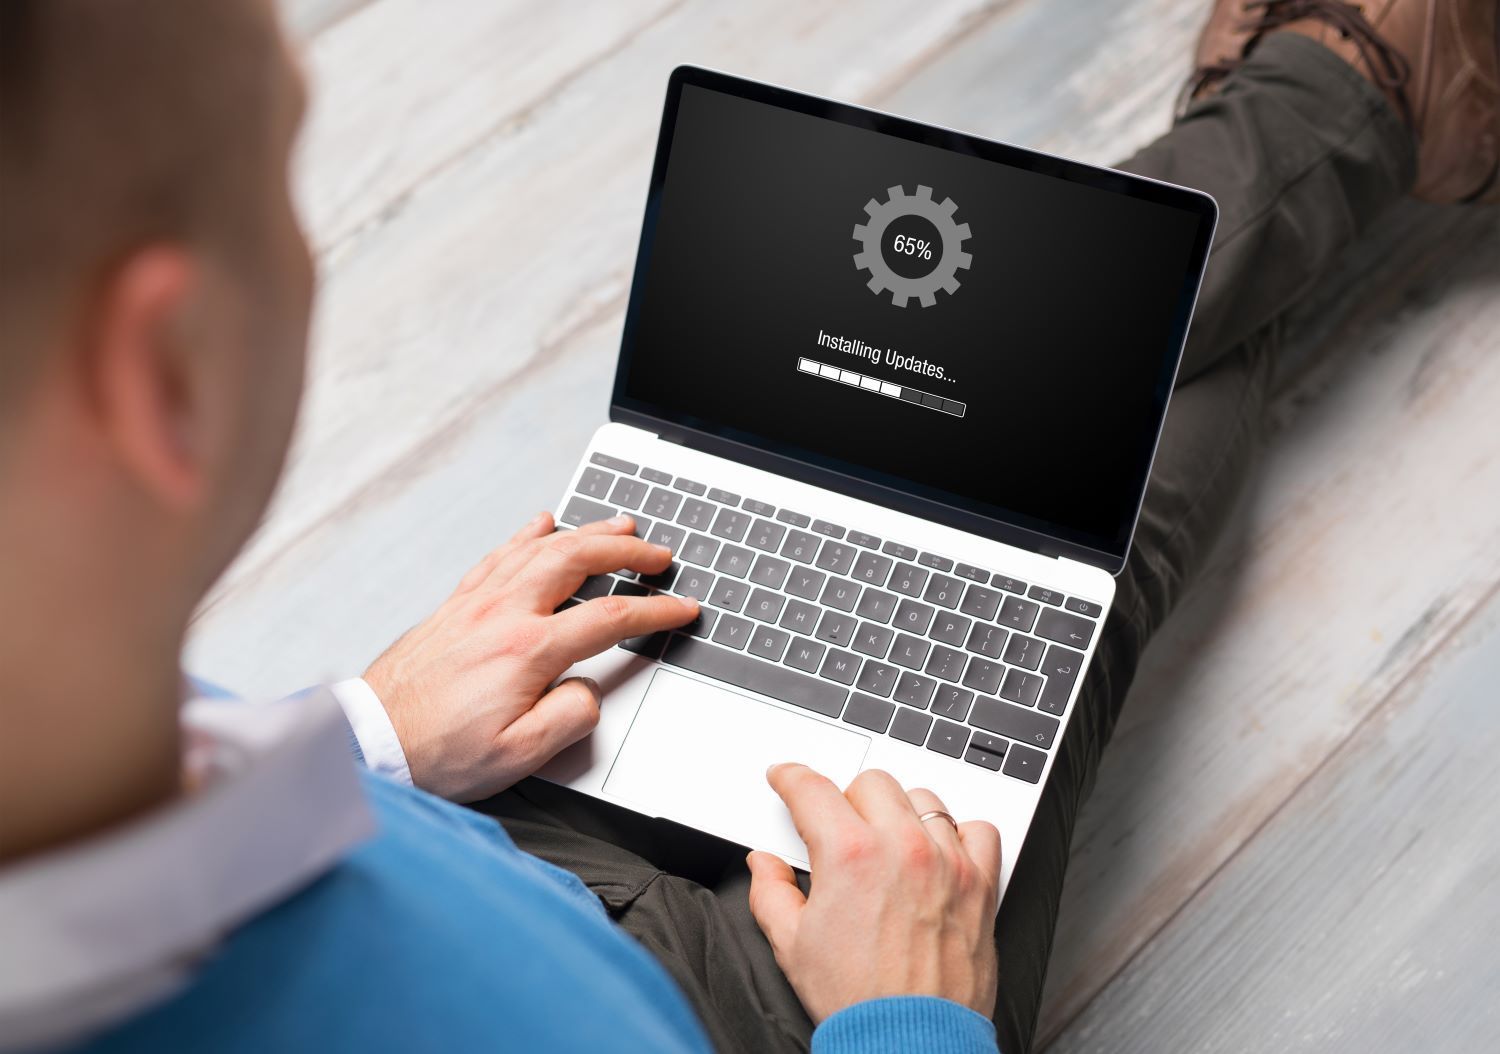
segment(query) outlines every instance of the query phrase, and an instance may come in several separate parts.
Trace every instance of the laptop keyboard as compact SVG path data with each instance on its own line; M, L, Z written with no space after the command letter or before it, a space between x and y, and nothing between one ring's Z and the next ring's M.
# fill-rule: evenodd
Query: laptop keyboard
M596 452L558 519L571 528L626 512L635 518L638 536L673 549L676 558L666 572L650 576L602 575L587 579L565 607L611 593L639 595L660 591L698 598L702 614L691 626L623 641L621 648L1008 776L1036 784L1058 733L1062 714L1102 612L1100 605L1009 576Z

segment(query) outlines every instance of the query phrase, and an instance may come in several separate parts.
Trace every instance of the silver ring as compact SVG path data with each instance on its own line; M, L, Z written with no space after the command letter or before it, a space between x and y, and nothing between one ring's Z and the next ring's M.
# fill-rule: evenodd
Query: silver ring
M958 830L958 824L952 815L945 811L941 810L932 810L919 815L919 821L924 823L929 820L935 818L941 818L945 820L954 828L955 832Z

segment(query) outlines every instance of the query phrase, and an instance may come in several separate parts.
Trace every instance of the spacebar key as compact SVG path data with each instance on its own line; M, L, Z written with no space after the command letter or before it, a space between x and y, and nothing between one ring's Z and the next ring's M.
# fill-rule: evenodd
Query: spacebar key
M662 657L663 662L689 670L831 717L838 717L848 696L848 690L740 653L727 650L692 638L674 635Z

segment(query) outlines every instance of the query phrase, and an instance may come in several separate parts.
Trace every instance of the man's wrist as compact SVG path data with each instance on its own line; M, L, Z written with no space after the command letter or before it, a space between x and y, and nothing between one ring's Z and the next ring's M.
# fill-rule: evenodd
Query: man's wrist
M405 752L384 705L372 687L362 678L352 678L331 685L330 689L344 712L369 769L396 782L412 786L413 782Z

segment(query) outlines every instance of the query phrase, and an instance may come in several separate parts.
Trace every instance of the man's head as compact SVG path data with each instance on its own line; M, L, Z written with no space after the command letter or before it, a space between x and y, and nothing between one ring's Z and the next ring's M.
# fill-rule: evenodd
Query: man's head
M9 720L52 721L57 711L27 713L19 693L35 688L37 660L70 639L76 649L130 648L159 662L177 647L190 610L247 537L262 513L282 464L300 393L312 281L309 256L290 201L285 170L303 105L302 81L284 43L271 0L4 0L0 5L0 671L0 712ZM102 665L124 656L94 656Z

